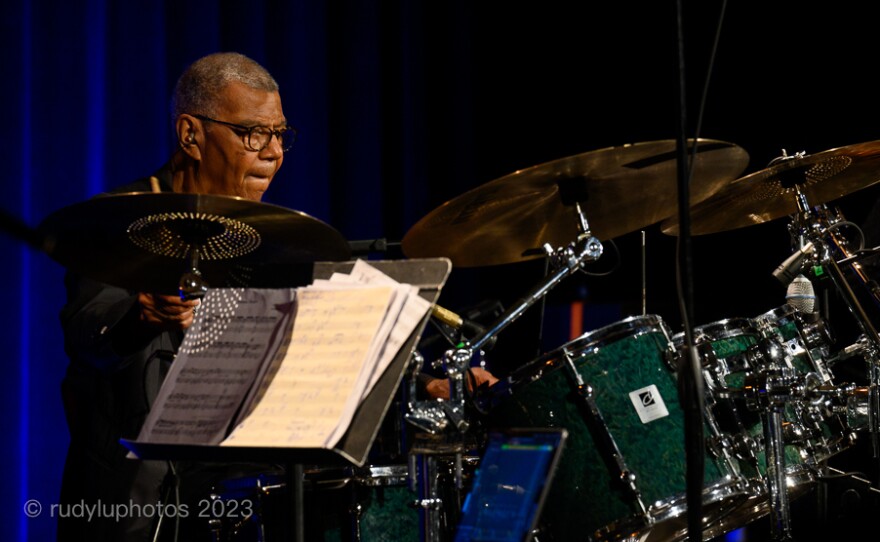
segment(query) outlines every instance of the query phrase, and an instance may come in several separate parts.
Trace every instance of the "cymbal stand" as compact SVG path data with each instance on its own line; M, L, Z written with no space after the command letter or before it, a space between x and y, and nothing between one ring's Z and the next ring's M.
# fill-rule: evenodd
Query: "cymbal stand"
M857 324L865 339L862 353L868 365L869 388L868 393L868 423L875 460L880 460L880 336L845 277L843 272L835 256L835 252L842 253L841 261L845 261L849 265L857 266L844 246L834 236L830 227L824 223L816 210L810 207L804 195L796 185L798 206L800 211L795 217L793 223L789 228L792 235L802 235L810 240L815 248L813 256L817 264L827 272Z
M439 512L442 504L438 502L436 483L436 463L430 455L438 450L455 453L455 478L457 487L461 488L461 455L464 450L464 438L470 426L466 416L466 379L471 363L487 344L564 279L579 269L585 262L598 260L604 250L601 242L591 234L588 223L579 203L573 201L579 232L575 242L555 250L547 243L543 247L556 270L500 315L496 323L473 339L445 352L441 361L435 362L435 368L443 367L449 379L449 401L438 400L413 402L404 419L433 436L440 436L452 429L456 430L451 442L447 440L433 449L431 445L417 449L416 453L426 456L423 474L420 478L426 486L420 492L421 499L416 506L429 511L425 534L425 542L437 542L441 540Z
M212 236L217 235L218 227L215 223L193 219L170 221L166 224L166 228L177 236L181 242L181 248L186 248L186 255L189 261L189 270L182 275L178 287L179 294L182 300L203 299L208 289L208 285L204 280L199 269L199 265L203 250L210 255L209 240Z
M778 344L778 353L771 354L772 361L768 367L746 377L744 390L749 408L761 412L765 449L767 481L770 498L770 515L772 539L778 541L793 541L792 535L790 507L787 488L785 457L785 442L783 436L783 412L787 403L806 397L808 382L819 379L817 375L799 376L794 369L780 365L783 347Z
M761 414L764 440L767 487L770 497L770 516L773 541L791 541L791 518L787 488L785 458L785 446L783 434L783 414L786 403L796 397L805 395L807 378L798 377L794 369L785 364L786 347L775 338L765 337L745 352L737 355L757 370L746 375L743 387L739 388L717 386L716 393L720 399L744 398L747 409Z
M514 321L564 279L582 266L585 262L598 260L604 250L600 241L591 235L588 224L579 203L575 202L575 207L581 233L577 236L577 240L566 247L560 247L554 251L548 243L544 245L545 252L551 259L552 267L557 268L555 272L545 277L544 281L511 306L506 312L501 315L495 325L473 339L466 349L472 352L478 351L506 327Z
M204 280L201 273L198 268L199 260L199 250L198 245L194 245L189 252L190 270L182 275L178 286L179 294L182 300L202 299L208 291L208 285Z

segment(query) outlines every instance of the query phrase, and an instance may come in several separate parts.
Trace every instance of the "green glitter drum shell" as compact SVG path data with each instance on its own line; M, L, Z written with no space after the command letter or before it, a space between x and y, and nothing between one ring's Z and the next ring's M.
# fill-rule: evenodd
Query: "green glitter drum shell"
M645 528L647 523L654 523L650 530L663 531L662 520L669 519L661 514L673 502L682 502L686 486L684 418L679 402L675 378L668 365L672 350L667 328L658 316L633 317L587 334L529 364L513 376L521 380L513 394L492 410L491 419L496 425L568 428L570 435L543 514L554 539L567 540L582 538L584 533L593 533L598 538L614 538L626 531ZM627 467L635 476L635 483L651 518L644 517L616 484L618 478L609 468L585 420L588 416L577 401L574 380L568 367L569 360L584 383L590 386L608 435L613 439ZM708 486L737 485L730 470L710 457L706 457L704 480ZM712 515L711 497L703 512Z

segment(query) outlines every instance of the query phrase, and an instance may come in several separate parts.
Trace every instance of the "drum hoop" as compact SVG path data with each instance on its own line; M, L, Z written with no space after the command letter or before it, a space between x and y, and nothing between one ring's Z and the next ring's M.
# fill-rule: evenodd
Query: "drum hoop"
M360 469L356 469L353 479L358 485L368 487L375 487L401 485L406 484L409 477L409 473L408 466L403 464L394 464L390 465L373 465Z
M702 489L702 505L710 505L731 497L742 497L745 502L749 495L749 487L748 480L743 477L729 474ZM680 517L686 510L686 497L683 493L672 497L655 502L649 509L648 514L652 519L654 524Z
M784 304L761 314L751 319L757 322L761 322L771 324L779 321L783 319L787 319L796 320L797 310L792 306L788 304Z
M652 504L645 515L635 514L614 521L597 530L593 535L596 540L604 541L619 540L622 533L633 533L644 534L655 528L661 523L683 517L686 512L686 495L678 494L672 497L658 501ZM751 495L748 479L733 475L726 475L722 478L703 488L702 493L702 501L704 505L710 505L732 497L741 498L744 503Z
M758 335L758 330L753 320L749 318L737 317L733 317L698 326L694 330L694 339L697 344L706 340L713 341L738 337L750 334ZM683 337L683 333L678 333L674 339L676 345L680 347Z
M586 333L553 350L549 351L517 368L503 381L493 386L490 393L480 399L484 408L490 408L505 398L515 394L516 390L558 369L565 364L566 356L576 352L590 351L595 352L613 342L628 337L636 338L649 333L661 333L671 350L671 333L668 326L659 315L635 315Z
M650 333L662 333L665 337L667 342L670 342L671 333L668 326L659 315L635 315L583 334L546 354L539 359L543 361L549 360L571 352L600 348L624 338L631 337L635 338Z

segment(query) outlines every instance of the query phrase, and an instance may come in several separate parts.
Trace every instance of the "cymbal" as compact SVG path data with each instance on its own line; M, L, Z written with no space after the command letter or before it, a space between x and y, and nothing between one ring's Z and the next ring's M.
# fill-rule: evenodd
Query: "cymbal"
M273 269L283 273L301 264L322 260L330 261L345 260L350 257L349 246L341 234L325 223L304 213L269 204L233 197L199 194L133 192L98 197L60 209L47 217L38 227L38 232L52 240L49 256L72 271L101 282L133 290L162 293L176 292L181 276L192 269L192 249L198 249L198 268L207 284L214 286L263 286L250 281L266 269Z
M447 257L458 267L493 265L518 262L543 256L539 250L546 242L558 248L574 241L580 232L574 202L579 202L594 236L604 240L637 230L673 215L677 208L676 140L659 140L606 148L552 161L514 172L471 190L435 209L413 226L403 238L402 247L407 257ZM748 154L740 147L724 141L699 139L696 149L690 197L692 201L703 201L739 176L748 164Z
M812 155L792 157L764 169L736 180L711 197L691 207L690 215L692 235L701 235L725 231L767 222L799 211L796 194L796 186L800 189L810 206L820 205L867 187L880 181L880 140L831 149ZM677 216L668 219L661 224L661 230L670 235L679 235L679 221Z

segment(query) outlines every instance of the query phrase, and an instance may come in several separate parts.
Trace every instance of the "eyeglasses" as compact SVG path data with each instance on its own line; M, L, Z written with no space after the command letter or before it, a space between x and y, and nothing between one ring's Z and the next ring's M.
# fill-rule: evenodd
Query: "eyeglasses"
M267 127L258 125L249 127L223 121L200 115L193 115L194 117L204 121L208 121L226 126L241 135L247 136L244 140L246 148L251 151L258 152L266 148L269 144L273 135L277 138L284 152L288 151L295 141L297 133L295 129L291 127L287 127L277 130L272 130Z

